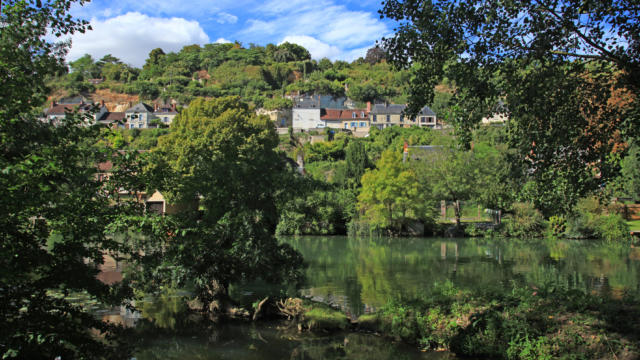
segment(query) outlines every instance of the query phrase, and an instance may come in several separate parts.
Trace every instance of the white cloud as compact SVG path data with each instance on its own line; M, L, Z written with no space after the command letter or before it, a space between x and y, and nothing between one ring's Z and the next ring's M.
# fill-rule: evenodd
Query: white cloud
M287 1L275 0L270 0L255 9L256 18L249 20L247 28L241 32L243 37L267 41L274 38L280 38L284 39L297 38L299 44L307 47L315 57L322 56L317 54L330 54L326 57L336 59L351 60L363 55L368 47L384 36L390 34L387 25L378 18L377 14L367 11L358 11L350 10L342 4L338 5L332 0L291 0Z
M230 43L232 42L224 38L219 38L214 42L217 43L221 44L226 43Z
M218 14L217 15L216 21L221 24L230 23L230 24L234 24L237 22L238 18L237 16L224 12L222 12Z
M336 46L332 46L328 44L318 40L312 37L304 35L298 36L295 35L291 36L286 36L282 42L288 42L297 44L302 46L306 48L311 54L313 59L320 59L326 57L330 59L334 59L341 54L342 51Z
M185 45L209 43L209 38L197 21L191 21L181 18L166 18L152 17L136 12L130 12L126 14L104 20L91 19L91 25L94 31L88 31L84 34L77 33L72 36L72 46L67 60L73 61L87 53L98 59L107 54L111 54L125 62L139 67L143 65L150 51L155 48L162 48L165 52L178 51Z

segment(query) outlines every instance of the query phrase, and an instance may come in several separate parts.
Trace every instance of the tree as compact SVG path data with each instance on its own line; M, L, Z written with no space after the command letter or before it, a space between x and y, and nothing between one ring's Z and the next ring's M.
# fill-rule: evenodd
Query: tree
M448 122L454 125L462 144L468 148L471 140L470 133L483 117L491 114L500 100L505 103L510 119L510 145L518 150L522 163L526 160L528 169L522 175L535 184L535 188L547 191L556 184L563 187L553 191L559 196L547 198L552 202L540 208L548 215L573 205L576 199L598 189L602 183L616 177L619 170L617 163L610 161L624 148L609 140L619 138L627 141L638 136L640 113L637 99L640 72L639 21L639 8L630 2L589 2L580 0L550 1L432 1L423 2L388 0L381 13L400 22L398 33L383 42L392 62L398 66L411 67L412 74L410 96L412 113L433 100L434 86L445 78L456 84L450 103ZM622 107L611 105L619 91L627 92L631 100ZM561 184L554 180L559 175L566 176Z
M157 175L156 186L174 204L185 204L183 214L169 218L176 225L171 232L176 235L160 247L151 243L149 257L157 260L141 274L151 279L158 274L158 269L169 266L174 269L173 279L178 286L188 282L195 285L195 294L209 310L225 310L220 307L227 303L229 286L240 281L261 278L267 281L295 280L303 260L290 246L279 244L274 235L279 216L276 206L278 196L283 196L283 186L293 173L275 150L278 144L278 138L273 125L266 117L259 117L237 97L224 97L212 100L196 99L173 120L170 135L160 138L150 173ZM199 199L199 209L192 204ZM156 279L161 283L167 279Z
M346 170L346 179L349 185L353 184L356 188L361 185L361 179L365 172L371 165L363 142L362 141L354 140L355 141L350 141L345 150Z
M636 201L640 200L640 148L637 144L633 144L628 154L622 161L622 170L623 188L625 193Z
M415 220L432 221L434 205L425 182L419 180L414 170L403 163L401 155L393 150L386 150L376 165L376 169L366 171L362 179L362 189L358 199L358 204L363 216L371 225L398 233L406 229L410 222Z
M7 24L0 31L0 122L0 187L2 194L0 198L0 294L0 354L5 358L52 359L58 357L66 359L79 358L112 359L131 357L128 350L117 347L116 327L100 321L81 306L69 302L66 298L70 293L85 292L92 298L109 305L120 305L127 287L105 285L96 278L105 251L122 251L120 244L107 237L108 224L128 207L113 207L102 182L96 179L96 162L106 160L111 153L93 145L98 141L99 127L87 125L84 118L70 115L56 126L40 120L34 109L43 105L48 90L45 85L46 77L57 73L64 68L65 45L50 43L47 35L58 36L87 30L87 23L68 16L68 9L75 2L62 0L53 2L27 1L3 1L2 21ZM91 328L103 337L92 336Z
M84 56L80 58L75 61L69 63L71 68L72 72L80 74L86 79L95 78L99 76L100 72L100 67L95 63L93 59L89 54L85 54Z
M473 199L476 195L479 189L479 184L481 177L477 163L472 152L443 148L434 153L432 158L426 161L421 164L421 178L422 182L430 184L432 188L434 199L450 201L454 202L454 210L456 221L456 226L460 226L461 222L461 212L460 201Z
M373 65L382 61L386 59L386 54L384 50L378 46L371 48L367 51L364 61L368 63L372 65Z

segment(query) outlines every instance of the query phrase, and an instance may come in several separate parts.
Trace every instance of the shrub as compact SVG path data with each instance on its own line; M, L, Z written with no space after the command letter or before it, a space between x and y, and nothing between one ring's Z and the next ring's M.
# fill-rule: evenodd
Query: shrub
M513 206L513 210L511 215L504 220L504 229L509 236L518 237L536 237L541 236L545 226L543 215L530 203L515 203Z
M547 226L547 236L558 237L563 236L566 230L566 218L562 215L554 215L549 218Z
M608 241L617 241L629 239L630 235L629 228L626 222L621 215L613 214L612 215L602 216L599 217L596 222L596 227L595 231L598 236L599 237Z

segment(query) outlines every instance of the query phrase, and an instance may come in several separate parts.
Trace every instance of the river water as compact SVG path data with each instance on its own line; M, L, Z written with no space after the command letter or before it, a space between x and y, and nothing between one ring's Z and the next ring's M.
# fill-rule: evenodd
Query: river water
M281 239L301 252L307 262L306 281L298 295L327 303L346 312L352 318L374 311L392 299L409 299L426 296L440 285L453 286L460 289L476 290L509 291L514 285L537 287L560 287L580 290L601 296L621 297L627 292L640 292L640 249L628 244L614 244L597 241L492 239L384 238L378 239L338 237L300 237ZM103 314L105 319L130 325L136 324L140 318L149 318L166 331L158 335L146 337L136 359L429 359L452 358L450 353L424 352L371 334L342 333L323 336L309 333L300 333L277 323L239 323L187 334L171 333L181 320L174 317L184 305L179 294L174 294L154 303L142 304L140 313L117 313ZM254 301L266 288L255 282L234 288L233 294L240 300Z

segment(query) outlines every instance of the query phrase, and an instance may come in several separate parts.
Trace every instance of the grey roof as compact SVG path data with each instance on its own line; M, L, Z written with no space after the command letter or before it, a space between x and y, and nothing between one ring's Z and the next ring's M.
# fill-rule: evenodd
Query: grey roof
M85 98L82 96L78 96L74 97L71 97L63 98L57 101L58 104L63 105L77 104L86 103Z
M419 115L432 116L436 116L435 112L427 106L424 106L419 113Z
M406 105L394 104L375 104L372 109L371 113L376 114L383 114L381 115L388 114L402 114L406 107Z
M153 107L147 104L141 102L126 110L125 113L137 113L146 112L153 113L154 111Z
M348 100L344 97L335 98L330 95L315 95L309 96L301 97L294 99L294 108L318 108L341 109L345 109L345 101Z
M407 105L401 104L375 104L372 109L371 113L375 115L379 114L384 115L388 114L390 115L395 114L399 115L403 113L407 107ZM419 113L419 115L432 116L436 116L435 112L432 111L428 106L424 106Z

